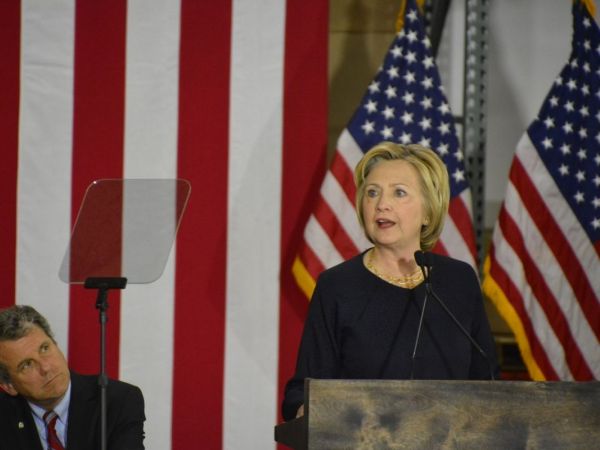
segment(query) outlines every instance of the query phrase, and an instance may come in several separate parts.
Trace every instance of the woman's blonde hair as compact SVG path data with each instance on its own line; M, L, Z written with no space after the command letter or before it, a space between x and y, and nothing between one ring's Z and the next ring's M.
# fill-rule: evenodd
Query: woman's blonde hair
M416 170L419 176L423 201L424 214L426 221L421 230L420 241L421 249L427 251L434 247L441 233L448 210L450 192L448 172L444 163L433 150L418 144L411 144L407 145L384 141L374 146L364 155L355 168L354 178L356 187L356 209L359 221L367 237L371 241L370 237L366 232L362 207L365 192L364 185L365 180L374 166L382 161L402 160L412 165Z

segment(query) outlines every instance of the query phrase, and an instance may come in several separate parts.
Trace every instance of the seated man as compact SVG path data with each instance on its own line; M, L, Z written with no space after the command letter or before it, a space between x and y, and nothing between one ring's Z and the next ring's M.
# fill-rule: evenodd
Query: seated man
M60 450L68 448L86 450L100 449L100 391L97 375L85 376L70 372L65 358L55 341L49 325L45 318L30 306L19 305L0 311L0 386L6 393L0 392L0 450ZM131 450L144 449L144 400L140 389L124 382L109 380L107 388L107 447L111 450Z

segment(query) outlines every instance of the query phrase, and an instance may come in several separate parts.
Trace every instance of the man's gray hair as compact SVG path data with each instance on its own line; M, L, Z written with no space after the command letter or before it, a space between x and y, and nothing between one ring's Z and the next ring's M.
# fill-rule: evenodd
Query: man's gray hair
M36 310L32 307L27 305L16 305L0 311L0 342L17 340L25 336L32 330L35 325L43 330L47 336L54 340L54 336L47 320ZM0 362L0 382L5 383L10 383L10 378L8 368Z

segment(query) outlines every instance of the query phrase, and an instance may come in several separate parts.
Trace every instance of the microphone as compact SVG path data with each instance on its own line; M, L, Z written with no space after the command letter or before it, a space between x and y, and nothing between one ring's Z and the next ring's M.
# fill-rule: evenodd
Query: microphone
M414 253L415 260L423 273L426 289L426 291L423 303L423 307L420 313L419 321L412 355L411 360L410 377L411 381L414 377L414 372L415 360L422 329L423 321L428 298L430 292L429 283L430 257L426 256L426 254L420 250L419 250Z
M430 279L430 275L433 265L433 259L431 253L419 250L414 253L415 260L423 272L425 279L426 296L425 299L430 295L436 300L458 328L464 336L468 339L471 344L480 354L487 363L488 363L491 380L495 380L493 368L489 358L487 354L464 327L443 301L439 298L431 286ZM422 311L413 356L413 362L415 355L421 328L421 323L423 319L423 313ZM412 366L411 368L411 380L412 378Z

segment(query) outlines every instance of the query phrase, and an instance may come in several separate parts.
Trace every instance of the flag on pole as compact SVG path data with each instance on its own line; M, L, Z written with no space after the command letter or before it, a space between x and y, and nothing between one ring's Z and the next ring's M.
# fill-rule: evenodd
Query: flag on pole
M146 285L131 284L122 292L109 293L107 341L108 374L141 386L146 400L146 448L163 450L274 448L273 427L277 422L282 389L293 368L306 303L289 270L301 235L297 225L309 217L304 210L315 174L322 178L326 151L328 10L326 1L237 0L211 1L182 0L30 1L0 1L0 47L2 55L0 117L2 160L0 167L0 307L29 303L48 318L72 368L86 374L99 372L99 327L94 292L60 282L58 272L85 189L93 180L105 178L184 178L191 182L192 192L166 269L159 281Z
M493 234L493 238L484 268L484 291L492 300L515 334L522 356L532 378L536 380L600 380L600 67L600 29L590 13L591 2L575 1L573 5L573 26L572 49L569 60L553 84L536 117L518 143L510 171L507 191Z
M310 298L320 272L349 258L370 246L356 218L354 203L355 193L353 170L364 153L374 145L384 140L405 143L418 143L435 150L445 163L449 172L451 185L450 211L440 240L433 250L466 261L477 269L476 247L472 223L470 186L466 174L463 154L460 148L452 114L443 90L437 68L419 11L414 0L407 0L400 13L399 30L386 55L382 65L367 89L354 115L339 137L332 164L323 181L319 195L304 231L303 241L294 264L294 275L306 295Z

